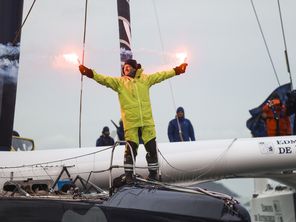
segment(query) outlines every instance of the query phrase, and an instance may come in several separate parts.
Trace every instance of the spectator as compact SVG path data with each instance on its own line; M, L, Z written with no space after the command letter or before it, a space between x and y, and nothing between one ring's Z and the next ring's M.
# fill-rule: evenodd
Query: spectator
M114 140L110 135L109 127L105 126L102 131L102 135L97 139L96 144L97 148L99 146L110 146L114 145Z
M255 117L252 125L250 125L250 128L252 137L265 137L267 136L267 132L266 128L265 119L262 118L262 115L259 115Z
M185 116L183 107L179 107L176 112L176 118L171 120L169 123L168 128L168 133L169 141L171 142L190 141L195 141L194 129L190 121L191 120L186 119Z
M266 104L263 106L262 111L262 117L265 121L267 133L267 136L278 136L291 135L291 126L289 117L287 111L286 106L282 103L278 94L277 93L273 93L270 97Z

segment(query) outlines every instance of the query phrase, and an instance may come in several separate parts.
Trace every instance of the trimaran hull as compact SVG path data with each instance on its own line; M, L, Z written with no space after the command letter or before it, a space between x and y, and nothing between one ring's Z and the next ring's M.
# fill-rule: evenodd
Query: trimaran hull
M270 137L258 138L217 140L176 143L162 143L158 144L159 151L159 158L162 180L166 182L195 182L201 180L226 178L237 177L279 177L283 183L285 179L283 172L287 172L296 168L296 136L288 136L286 137ZM29 178L38 179L50 179L54 180L59 174L65 165L73 178L77 175L87 179L101 187L107 187L109 180L109 172L111 157L111 150L106 147L94 147L92 148L59 149L53 150L45 150L26 152L2 152L0 156L0 185L3 185L8 180L25 180ZM123 166L123 146L117 146L114 153L113 165L119 166ZM144 146L140 146L136 163L136 167L146 167ZM118 176L125 171L121 168L117 168L112 170L112 178ZM136 168L136 173L146 176L148 170ZM293 180L289 180L287 176L287 184L291 186L295 187ZM97 173L94 172L105 170L105 172Z

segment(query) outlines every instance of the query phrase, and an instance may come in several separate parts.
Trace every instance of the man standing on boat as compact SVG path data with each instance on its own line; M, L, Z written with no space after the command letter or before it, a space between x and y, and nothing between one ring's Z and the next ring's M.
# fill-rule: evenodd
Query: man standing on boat
M170 70L155 73L148 75L143 72L143 70L136 60L128 59L123 66L122 71L122 77L113 77L100 74L93 70L81 65L79 67L81 74L93 79L100 84L110 88L117 92L118 94L121 110L121 117L123 122L125 138L126 142L127 142L124 155L124 167L127 184L133 182L133 160L130 148L132 149L134 158L135 156L136 158L139 141L138 132L139 128L142 132L142 140L143 138L145 148L147 152L146 158L148 165L149 174L148 179L154 180L158 180L158 170L159 168L157 156L155 123L153 119L149 93L149 89L151 86L176 75L179 75L186 72L187 63L184 63Z

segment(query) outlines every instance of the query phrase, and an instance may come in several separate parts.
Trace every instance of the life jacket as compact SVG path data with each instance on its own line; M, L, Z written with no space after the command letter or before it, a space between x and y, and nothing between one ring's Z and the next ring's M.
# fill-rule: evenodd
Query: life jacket
M289 117L287 114L286 106L282 104L281 103L278 99L274 99L263 106L262 111L262 112L266 114L265 119L267 134L269 136L278 136L291 135L291 126Z

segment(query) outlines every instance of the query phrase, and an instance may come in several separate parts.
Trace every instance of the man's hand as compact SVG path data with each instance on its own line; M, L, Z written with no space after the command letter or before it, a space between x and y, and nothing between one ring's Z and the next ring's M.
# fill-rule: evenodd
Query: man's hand
M93 71L92 70L88 68L83 65L81 65L80 64L79 69L82 75L84 75L90 78L93 78L94 74L93 76Z
M185 73L187 65L189 64L185 63L182 63L181 65L177 66L174 68L176 75L179 75Z

